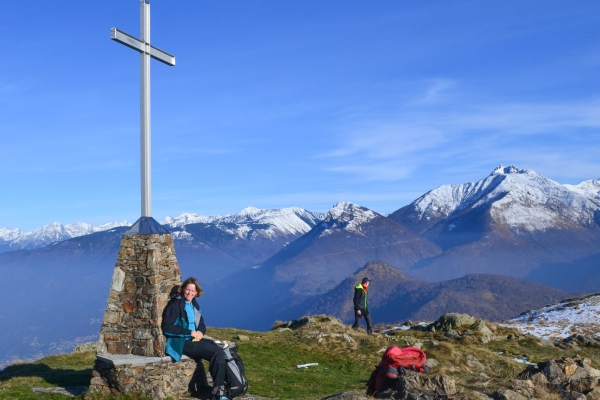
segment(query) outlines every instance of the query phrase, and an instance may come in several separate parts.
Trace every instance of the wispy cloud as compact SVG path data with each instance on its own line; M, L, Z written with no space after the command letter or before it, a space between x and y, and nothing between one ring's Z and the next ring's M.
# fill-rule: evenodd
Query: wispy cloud
M417 99L413 104L416 105L423 105L436 103L441 100L443 93L455 86L456 82L450 80L444 79L435 79L428 84L425 90L425 95Z
M448 105L443 110L431 109L425 104L405 108L402 113L382 122L369 122L366 127L350 130L339 138L342 143L330 151L316 156L327 160L324 170L348 174L359 180L368 181L401 181L427 165L438 165L444 159L448 164L459 160L466 165L482 163L493 164L497 162L522 163L547 166L553 171L560 170L567 172L564 176L581 176L583 171L599 171L600 160L597 156L597 140L600 135L600 100L590 100L585 102L554 104L517 103L458 106Z

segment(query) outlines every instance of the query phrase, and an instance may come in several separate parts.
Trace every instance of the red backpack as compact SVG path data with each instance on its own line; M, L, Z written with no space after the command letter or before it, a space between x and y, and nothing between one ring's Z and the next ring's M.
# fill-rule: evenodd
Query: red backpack
M367 394L373 396L383 390L382 386L386 380L394 380L398 378L398 375L407 370L424 373L429 373L429 368L426 363L426 354L421 350L414 347L410 347L400 348L396 346L392 346L386 350L380 363L372 374L368 384Z

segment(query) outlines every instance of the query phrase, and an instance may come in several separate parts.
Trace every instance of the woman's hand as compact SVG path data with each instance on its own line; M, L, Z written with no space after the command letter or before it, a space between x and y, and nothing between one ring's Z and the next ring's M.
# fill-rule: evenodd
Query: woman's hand
M195 341L196 340L201 340L203 336L203 333L199 331L192 331L192 333L191 334Z

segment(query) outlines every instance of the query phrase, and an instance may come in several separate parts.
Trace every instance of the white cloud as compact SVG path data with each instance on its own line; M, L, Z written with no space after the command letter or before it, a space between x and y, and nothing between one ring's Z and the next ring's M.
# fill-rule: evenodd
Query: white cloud
M338 139L343 143L336 148L318 156L328 159L323 170L348 174L361 181L398 181L409 178L411 174L428 165L463 163L467 166L487 163L487 168L491 168L499 162L518 164L531 168L538 167L547 173L553 171L564 177L574 177L600 170L600 160L597 156L597 139L600 134L600 101L592 100L586 102L555 104L514 103L471 106L447 105L444 110L432 110L423 105L407 107L402 113L382 122L370 122L366 128L348 129L348 133Z

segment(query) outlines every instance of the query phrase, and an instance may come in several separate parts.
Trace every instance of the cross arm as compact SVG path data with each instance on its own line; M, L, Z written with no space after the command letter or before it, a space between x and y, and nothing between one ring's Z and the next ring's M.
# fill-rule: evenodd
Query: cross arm
M111 28L111 39L120 43L137 51L141 53L145 51L144 48L144 43L138 39L126 33L115 28ZM170 66L175 66L175 56L165 52L151 45L150 48L150 56L153 58Z

